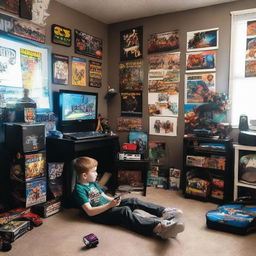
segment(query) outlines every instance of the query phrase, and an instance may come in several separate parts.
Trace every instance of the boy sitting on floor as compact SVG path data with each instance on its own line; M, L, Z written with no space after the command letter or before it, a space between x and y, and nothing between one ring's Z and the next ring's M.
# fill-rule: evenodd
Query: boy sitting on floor
M136 198L115 199L105 194L96 182L97 174L97 169L98 163L95 159L87 157L80 157L74 160L74 168L77 174L78 181L73 192L73 194L76 204L81 207L88 217L91 220L98 223L112 225L119 225L144 235L151 235L155 234L164 239L171 238L175 238L178 234L184 230L184 224L178 220L182 214L181 210L174 208L166 208L162 206L143 201ZM144 217L132 211L136 209L143 210L157 217L154 218Z

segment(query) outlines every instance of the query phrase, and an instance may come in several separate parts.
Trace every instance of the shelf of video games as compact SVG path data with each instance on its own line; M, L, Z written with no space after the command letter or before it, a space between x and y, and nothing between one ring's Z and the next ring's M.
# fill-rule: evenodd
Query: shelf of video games
M256 146L234 145L235 152L234 165L234 193L233 197L234 201L238 200L240 201L247 200L247 201L251 200L255 201L256 197Z
M183 192L186 198L190 198L218 203L227 202L232 200L233 182L233 154L232 139L216 139L204 137L184 137L184 162L181 183Z
M13 207L23 207L27 208L31 207L33 211L43 217L47 217L59 211L61 206L60 196L62 195L61 184L59 180L61 176L63 168L63 163L46 163L45 136L45 125L40 123L10 123L5 125L5 143L7 148L10 153L12 161L10 165L10 191ZM16 140L12 139L16 136Z

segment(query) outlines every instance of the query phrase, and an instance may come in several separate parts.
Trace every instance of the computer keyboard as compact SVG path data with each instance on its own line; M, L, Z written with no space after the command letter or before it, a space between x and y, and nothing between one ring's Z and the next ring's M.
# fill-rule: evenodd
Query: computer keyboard
M106 136L107 135L98 131L88 131L86 132L80 132L68 133L64 133L64 137L66 138L70 138L75 140L79 140L86 139L102 137Z

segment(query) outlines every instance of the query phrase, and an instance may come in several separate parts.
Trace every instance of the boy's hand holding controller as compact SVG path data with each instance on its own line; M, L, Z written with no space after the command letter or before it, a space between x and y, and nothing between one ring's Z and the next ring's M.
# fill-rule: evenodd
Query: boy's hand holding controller
M121 201L121 197L119 196L115 197L110 203L110 206L113 207L118 206L119 205Z

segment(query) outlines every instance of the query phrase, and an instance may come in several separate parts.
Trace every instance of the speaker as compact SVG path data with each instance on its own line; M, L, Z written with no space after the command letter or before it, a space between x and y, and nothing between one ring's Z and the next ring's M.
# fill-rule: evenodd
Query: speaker
M249 129L248 121L248 117L245 115L240 115L239 124L239 129L242 131L244 131Z

